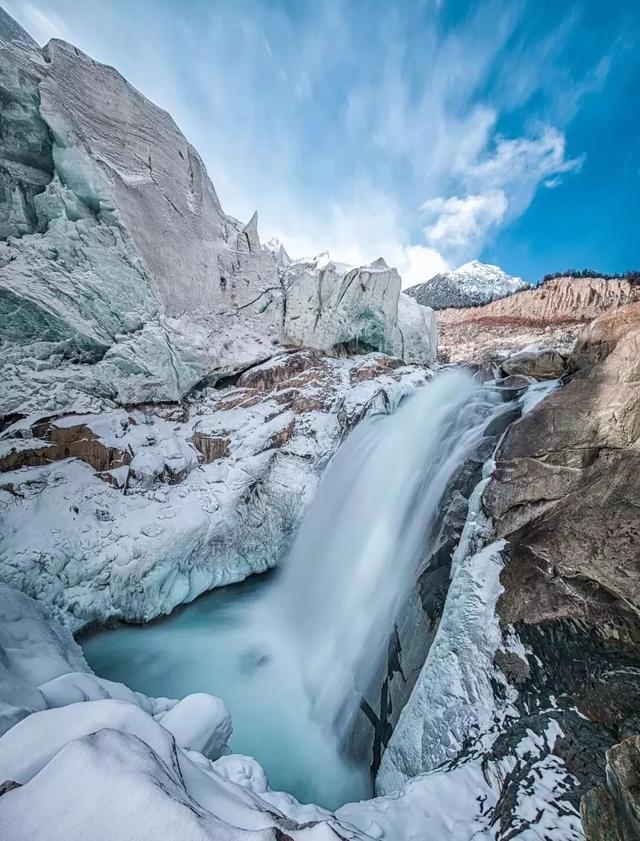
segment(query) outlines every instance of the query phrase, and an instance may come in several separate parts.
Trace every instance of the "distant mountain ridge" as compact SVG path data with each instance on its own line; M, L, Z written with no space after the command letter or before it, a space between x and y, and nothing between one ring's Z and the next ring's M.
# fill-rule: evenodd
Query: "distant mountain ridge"
M528 284L520 278L509 275L497 266L474 260L463 265L454 271L437 274L429 280L405 289L405 293L416 299L421 304L437 310L448 308L462 308L479 306L529 288Z

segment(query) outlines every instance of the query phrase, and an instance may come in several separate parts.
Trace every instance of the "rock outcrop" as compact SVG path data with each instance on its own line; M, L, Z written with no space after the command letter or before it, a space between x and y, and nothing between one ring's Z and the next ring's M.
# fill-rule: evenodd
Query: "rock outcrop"
M443 361L488 363L498 360L534 344L552 348L563 355L568 356L576 339L586 324L603 314L640 301L640 287L625 279L583 278L564 277L552 279L534 287L482 306L464 309L446 309L438 312L437 318L440 335L440 354Z
M635 546L638 535L638 495L640 419L640 307L603 316L604 325L617 325L606 342L602 341L603 322L594 321L578 344L576 356L569 361L574 368L586 359L608 354L597 363L580 368L563 387L555 391L512 427L498 451L495 476L485 495L485 503L495 522L497 536L510 540L512 559L505 573L506 591L500 602L505 622L568 618L584 621L620 639L633 640L621 629L640 612L639 567ZM591 351L590 337L599 340Z
M601 316L584 330L568 363L571 374L564 383L510 428L497 452L495 473L483 497L497 536L508 541L507 562L500 579L504 589L496 607L504 627L516 632L533 667L521 690L524 703L544 704L547 698L566 710L573 708L602 730L601 749L589 762L600 775L604 776L604 748L609 748L610 792L598 790L583 801L582 811L589 839L636 837L626 829L614 829L623 814L638 807L616 781L615 762L627 782L636 762L637 744L631 739L612 749L614 743L639 731L640 687L640 568L637 548L640 529L638 506L640 465L638 446L640 431L640 307L634 304ZM589 780L583 777L572 798L589 790ZM589 743L582 738L575 746L584 758Z
M566 367L566 359L554 349L534 346L515 353L508 357L499 364L504 376L517 376L530 377L536 380L543 380L556 379L564 374Z
M535 385L535 390L548 389L543 400L523 399L523 416L512 423L497 450L493 472L477 487L463 535L453 555L451 576L419 676L394 728L383 735L387 742L376 783L378 791L389 794L424 773L426 781L440 774L477 793L477 808L466 813L465 824L496 838L540 837L575 839L583 837L580 809L590 839L635 837L628 815L636 819L637 744L633 737L640 729L640 602L638 558L638 441L640 437L640 308L634 304L604 314L584 329L559 386ZM389 662L403 668L405 653L396 636ZM605 755L609 750L609 768L605 781Z
M632 841L640 837L640 736L632 736L611 748L607 753L607 786L593 790L584 797L581 804L581 813L587 841Z

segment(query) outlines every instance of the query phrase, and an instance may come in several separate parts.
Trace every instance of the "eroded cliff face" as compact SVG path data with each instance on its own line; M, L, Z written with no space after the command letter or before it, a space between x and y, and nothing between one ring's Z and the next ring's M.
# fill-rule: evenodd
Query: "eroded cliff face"
M637 545L640 535L639 486L640 394L640 306L634 304L601 316L584 330L569 361L570 375L567 382L511 427L497 453L495 474L484 495L484 504L493 518L496 535L507 540L507 562L500 579L504 589L496 608L505 628L514 628L526 648L532 671L523 682L532 697L552 697L565 710L573 706L591 722L591 732L600 727L600 744L606 748L640 730L640 558ZM592 785L604 785L604 760L603 748L586 762L589 741L579 740L575 751L593 770L576 791L583 796ZM595 829L594 794L583 808L591 838L611 837ZM615 792L606 807L618 812L638 810L637 795L623 794L627 805L616 805ZM615 748L609 759L624 752Z
M586 324L604 313L640 301L640 287L626 280L563 277L550 280L534 287L482 306L465 309L445 309L438 312L437 319L440 332L440 351L442 358L452 362L476 362L482 364L534 344L549 346L569 356L574 342Z

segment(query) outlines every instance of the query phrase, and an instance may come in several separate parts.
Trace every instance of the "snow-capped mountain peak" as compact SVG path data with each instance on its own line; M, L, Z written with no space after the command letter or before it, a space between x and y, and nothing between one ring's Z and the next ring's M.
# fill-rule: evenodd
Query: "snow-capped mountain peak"
M454 271L439 274L424 283L410 287L404 291L415 298L420 304L437 309L442 309L450 307L461 308L481 305L528 288L528 284L520 278L509 275L496 265L483 263L477 259L464 264Z

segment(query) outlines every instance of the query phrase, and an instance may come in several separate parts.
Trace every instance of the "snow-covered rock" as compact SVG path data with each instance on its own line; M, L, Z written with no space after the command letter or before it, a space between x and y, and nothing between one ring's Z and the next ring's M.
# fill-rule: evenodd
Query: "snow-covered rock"
M200 750L215 756L228 751L224 742L230 731L229 717L222 700L200 693L177 701L149 698L91 674L69 632L54 620L47 620L39 604L7 585L0 585L0 721L6 725L5 713L15 702L26 703L21 716L0 731L0 823L2 838L74 839L79 837L141 839L161 837L183 841L187 838L276 841L280 838L322 839L363 838L356 830L344 835L329 812L312 806L301 806L292 798L269 791L263 769L248 757L223 756L212 763ZM275 803L278 799L288 807L284 814Z
M556 379L563 375L566 369L566 359L553 348L533 344L511 355L500 363L503 373L508 376L517 375L527 376L541 381Z
M217 760L228 750L226 746L232 731L231 720L226 706L220 698L204 693L195 693L187 696L166 713L161 719L163 727L169 731L180 745L190 750L197 751L212 760Z
M43 675L41 664L31 660L34 640L39 642L40 657L48 649L42 640L52 640L55 653L63 640L62 655L46 671L64 671L38 688L46 702L0 737L0 826L11 841L38 839L60 841L81 838L165 839L182 841L186 838L275 841L286 837L303 841L373 840L396 841L498 839L511 830L522 841L537 841L542 831L560 841L578 841L582 838L577 810L565 798L576 783L554 748L566 735L552 715L538 723L524 722L509 752L499 745L499 729L480 735L467 758L413 778L400 792L343 807L334 815L314 805L300 805L288 794L270 790L263 769L250 757L227 755L212 762L193 746L206 746L229 727L223 704L217 699L196 694L177 702L145 697L91 674L79 659L79 650L63 627L45 617L39 605L11 588L1 587L0 638L11 647L0 649L0 661L9 658L25 692ZM13 690L2 675L0 682L0 705ZM463 603L474 592L459 587ZM514 641L514 652L526 657Z
M366 414L391 411L403 397L425 382L424 372L381 354L333 359L311 350L281 355L244 373L233 387L219 388L205 386L182 405L22 419L7 428L0 439L0 516L0 577L40 600L55 615L75 630L91 622L115 619L145 622L214 587L231 583L276 565L285 556L293 533L318 482L319 475L347 431Z
M416 299L419 303L437 310L448 308L465 308L486 304L530 287L519 277L510 276L497 266L475 260L460 266L457 270L438 274L426 282L409 287L405 292Z
M502 640L495 607L501 588L499 577L503 564L500 552L504 544L497 542L478 549L487 530L480 506L481 493L488 482L485 478L475 490L469 501L469 515L460 541L452 558L451 580L441 621L415 687L401 714L382 759L377 781L377 789L384 794L395 792L411 779L455 757L470 734L489 730L494 712L494 701L491 681L493 674L493 657Z
M95 676L87 666L81 650L67 629L54 620L48 621L44 616L42 607L27 596L10 586L0 583L0 735L32 712L66 706L80 701L114 699L125 701L138 707L153 716L162 717L176 702L165 698L153 699L133 691L124 685ZM218 708L218 714L210 731L212 735L220 730L221 714Z

